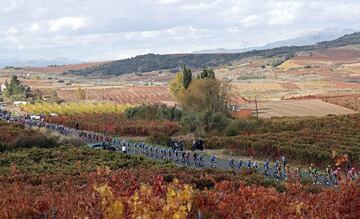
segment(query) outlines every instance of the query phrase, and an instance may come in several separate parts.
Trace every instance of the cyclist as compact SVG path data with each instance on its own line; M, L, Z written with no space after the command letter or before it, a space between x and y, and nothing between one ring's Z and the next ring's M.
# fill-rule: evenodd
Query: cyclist
M326 176L324 182L326 185L329 185L331 181L331 177L332 173L331 175L332 171L330 166L329 164L325 170L325 174Z
M295 169L295 173L299 181L300 180L302 179L302 167L300 165Z
M239 171L241 169L243 162L242 160L239 160L237 167Z
M175 155L175 162L178 162L179 160L179 153L176 149L174 153ZM170 151L170 153L171 153L171 152Z
M196 152L194 152L193 157L193 163L195 167L197 164L198 157Z
M186 162L186 153L184 150L182 153L182 163L185 164ZM177 151L177 150L176 149L176 151Z
M153 150L152 146L149 146L149 156L152 157L153 155Z
M171 154L172 149L170 148L167 150L169 159L173 158L172 157L172 152Z
M159 156L159 151L158 147L155 147L155 148L154 152L155 150L154 157L154 158L158 158Z
M127 153L127 149L125 145L123 145L122 148L122 153L126 154Z
M314 171L314 167L313 163L311 163L308 169L309 175L312 180L314 176L313 177Z
M204 166L204 160L203 155L204 154L200 153L199 160L199 166L202 167Z
M277 180L280 180L281 176L282 168L281 170L281 165L277 165L277 166L274 173Z
M334 180L334 184L337 185L338 185L341 180L341 169L340 167L336 167L338 168L333 172Z
M235 162L233 156L228 162L231 169L233 170L235 167Z
M186 154L186 165L190 165L190 152L189 152L187 153Z
M274 164L275 172L277 170L279 165L280 165L278 160L276 160Z
M269 160L266 160L264 163L264 175L268 176L269 167L270 163Z
M211 167L214 168L216 167L216 162L217 164L216 157L214 155L210 157L212 158L210 159L211 161Z
M357 178L357 174L355 168L353 167L348 171L347 178L351 180L355 180Z
M319 183L318 178L318 172L316 168L314 168L312 172L312 178L313 184L318 184Z
M252 166L252 162L250 158L247 162L247 167L249 170Z
M253 167L256 172L257 170L259 166L258 167L258 162L256 160L253 164Z

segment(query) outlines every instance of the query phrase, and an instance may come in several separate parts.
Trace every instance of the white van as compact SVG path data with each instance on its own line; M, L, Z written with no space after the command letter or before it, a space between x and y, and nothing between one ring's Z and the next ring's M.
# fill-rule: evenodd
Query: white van
M31 115L30 118L32 120L41 120L41 116L39 115Z

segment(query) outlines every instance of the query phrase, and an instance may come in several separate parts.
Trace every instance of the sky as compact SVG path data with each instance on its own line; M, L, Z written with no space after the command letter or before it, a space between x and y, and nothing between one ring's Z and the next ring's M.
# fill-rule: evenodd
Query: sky
M294 37L316 30L332 28L343 28L360 29L360 0L206 0L0 0L0 59L12 58L29 59L47 59L61 57L86 61L96 61L120 59L148 53L164 54L177 53L185 53L199 50L219 48L238 49L246 47L263 45L267 43Z

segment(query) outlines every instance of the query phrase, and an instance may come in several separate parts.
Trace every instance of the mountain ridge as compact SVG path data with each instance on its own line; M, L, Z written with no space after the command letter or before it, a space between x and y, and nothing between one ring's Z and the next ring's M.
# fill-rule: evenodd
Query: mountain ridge
M278 47L287 46L297 46L312 45L320 42L332 40L336 39L342 36L357 32L353 29L339 29L335 28L333 29L326 29L318 31L311 31L313 32L303 34L300 36L283 40L268 43L262 46L257 46L249 47L238 49L228 49L222 48L210 49L206 50L194 51L193 53L197 54L210 53L240 53L249 51L254 50L259 50L270 49Z
M314 45L296 46L287 46L261 50L254 50L241 53L225 53L195 54L173 54L163 55L153 54L141 55L131 58L120 60L116 60L109 63L80 70L70 71L68 73L80 75L119 75L138 72L147 72L168 69L177 69L183 65L186 65L192 68L201 68L214 67L244 58L253 56L270 57L282 57L286 59L294 55L299 52L304 52L319 49L325 49L331 47L337 47L356 44L360 44L360 32L355 32L357 33L348 34L334 40L321 42Z

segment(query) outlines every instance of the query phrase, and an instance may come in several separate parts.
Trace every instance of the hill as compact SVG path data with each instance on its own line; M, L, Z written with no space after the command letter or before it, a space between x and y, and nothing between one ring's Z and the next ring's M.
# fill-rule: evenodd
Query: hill
M193 68L197 68L214 67L227 64L233 61L239 60L244 58L257 56L264 57L281 57L285 60L299 52L343 46L356 44L360 44L360 32L352 34L346 35L335 40L321 42L314 45L302 46L279 47L277 48L261 50L256 50L240 53L203 54L184 54L162 55L151 54L141 55L127 59L114 61L110 63L78 70L70 70L69 73L79 75L119 75L137 72L148 72L166 69L176 69L185 64L186 65Z

